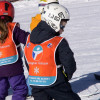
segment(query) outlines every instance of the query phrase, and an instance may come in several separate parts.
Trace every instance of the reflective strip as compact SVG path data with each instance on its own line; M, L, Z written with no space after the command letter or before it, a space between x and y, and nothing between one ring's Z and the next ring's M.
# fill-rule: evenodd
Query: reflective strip
M61 68L63 66L61 65L57 65L57 68Z
M21 46L21 44L15 46L17 47L17 48Z

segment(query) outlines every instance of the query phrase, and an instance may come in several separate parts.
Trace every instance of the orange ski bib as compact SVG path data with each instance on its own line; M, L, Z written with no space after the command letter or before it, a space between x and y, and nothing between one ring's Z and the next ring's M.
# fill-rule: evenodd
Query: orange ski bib
M30 42L30 37L29 35L27 42L27 43L24 50L27 61L29 65L29 84L31 85L44 86L48 86L54 83L55 83L57 76L57 67L55 61L55 53L56 49L60 42L63 38L61 37L55 36L57 37L55 37L40 44L34 44Z
M8 29L9 31L7 39L6 39L5 43L1 44L0 42L0 66L14 63L18 60L18 55L16 46L13 40L13 30L16 24L17 23L8 23Z

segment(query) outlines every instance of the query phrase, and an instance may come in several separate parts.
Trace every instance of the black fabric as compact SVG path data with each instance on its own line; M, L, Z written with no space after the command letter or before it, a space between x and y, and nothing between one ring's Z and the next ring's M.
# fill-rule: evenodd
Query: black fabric
M51 97L55 100L81 100L79 96L73 92L69 83L62 83L64 84L60 84L54 87L50 88L49 87L44 89L41 89L33 88L32 92L34 99L35 100L50 100L50 96Z

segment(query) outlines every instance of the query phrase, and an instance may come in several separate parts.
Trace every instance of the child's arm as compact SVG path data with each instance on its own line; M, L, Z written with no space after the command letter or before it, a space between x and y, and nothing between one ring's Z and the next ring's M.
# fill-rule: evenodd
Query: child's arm
M20 27L16 25L13 32L13 39L17 42L21 43L25 45L27 40L27 38L30 33L28 32L23 31L25 30L20 29Z
M67 41L64 39L63 39L61 43L60 43L58 47L59 59L61 63L64 67L65 71L65 73L67 76L68 80L70 80L73 74L76 70L76 63L74 58L74 54L70 48Z

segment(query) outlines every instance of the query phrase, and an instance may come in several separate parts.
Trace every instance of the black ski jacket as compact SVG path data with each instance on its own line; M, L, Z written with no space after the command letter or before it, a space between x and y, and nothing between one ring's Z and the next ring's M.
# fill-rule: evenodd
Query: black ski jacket
M56 59L55 60L57 65L63 64L61 65L64 66L65 72L67 74L68 78L72 78L71 77L75 71L76 69L76 63L74 58L73 53L69 46L67 41L65 40L67 39L63 39L60 43L58 47L57 48L55 56ZM46 22L42 21L37 25L37 27L32 30L30 37L30 41L35 44L39 44L51 38L53 38L53 37L58 35L58 33L54 32L56 31L52 29ZM63 73L62 72L62 68L58 68L57 73L57 81L51 86L55 85L60 84L60 83L65 82L65 77Z

